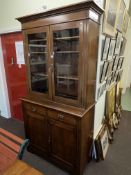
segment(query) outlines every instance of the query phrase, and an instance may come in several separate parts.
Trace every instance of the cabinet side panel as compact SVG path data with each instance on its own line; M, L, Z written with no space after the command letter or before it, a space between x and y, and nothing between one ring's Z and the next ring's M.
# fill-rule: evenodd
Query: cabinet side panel
M85 81L86 87L85 103L86 103L85 107L88 107L92 105L95 101L95 97L96 81L97 62L98 56L98 48L99 30L99 24L91 20L89 20L87 21L86 36L86 40L87 40L86 44L87 50L86 48L85 65Z
M80 152L80 166L78 166L79 168L79 174L83 174L84 169L85 169L88 162L90 158L90 150L92 142L93 129L94 113L94 105L84 116L81 121L81 137L79 138L80 140L79 144Z

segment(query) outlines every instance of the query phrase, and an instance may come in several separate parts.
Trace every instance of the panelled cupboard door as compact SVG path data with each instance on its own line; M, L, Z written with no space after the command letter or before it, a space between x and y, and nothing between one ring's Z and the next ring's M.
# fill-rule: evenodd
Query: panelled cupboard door
M74 104L79 105L80 103L82 91L81 84L82 86L82 71L81 73L82 65L82 60L83 38L83 34L84 22L82 21L77 21L75 22L71 22L53 25L50 27L51 35L50 41L51 45L51 61L53 68L53 79L52 77L53 84L52 82L53 88L53 100L65 102L69 104Z
M75 158L76 156L76 151L77 143L76 130L75 126L69 125L59 121L57 121L50 119L49 122L49 126L50 132L49 130L50 142L50 148L51 156L63 162L69 166L72 167L74 164L76 160Z
M26 111L25 114L25 125L27 126L26 129L26 137L29 138L31 144L36 147L40 150L47 152L48 148L48 140L47 123L45 118L46 117L41 115L28 111Z
M26 30L24 33L26 43L28 43L25 45L26 61L28 66L29 88L30 94L39 96L39 94L41 98L42 93L46 98L49 98L49 94L51 94L51 86L49 85L51 80L49 79L51 78L49 66L49 51L49 27L38 27L40 28Z

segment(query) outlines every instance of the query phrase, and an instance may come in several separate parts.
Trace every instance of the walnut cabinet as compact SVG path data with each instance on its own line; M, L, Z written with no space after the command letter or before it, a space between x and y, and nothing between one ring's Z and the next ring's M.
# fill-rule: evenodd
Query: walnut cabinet
M22 28L24 39L24 43L25 59L27 67L28 96L22 99L24 118L26 137L30 139L29 150L42 156L73 174L82 175L86 165L89 160L89 154L93 129L95 97L96 77L96 72L98 52L98 45L100 21L100 17L103 11L92 1L87 1L51 10L41 13L17 18L22 24Z

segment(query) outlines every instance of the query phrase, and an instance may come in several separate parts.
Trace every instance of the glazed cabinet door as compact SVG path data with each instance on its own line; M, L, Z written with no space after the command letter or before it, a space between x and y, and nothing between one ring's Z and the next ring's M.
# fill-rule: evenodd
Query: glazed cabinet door
M26 137L29 138L30 141L30 145L34 147L39 150L46 152L48 151L48 142L47 127L47 123L45 118L46 117L29 111L27 109L24 113L25 128L26 132Z
M54 100L72 104L80 105L81 101L81 95L82 87L81 89L82 83L82 61L83 53L82 55L83 43L83 28L84 24L83 21L78 21L76 22L71 22L54 25L52 25L50 30L51 32L51 60L53 67L53 86L54 84L53 91L53 96Z
M49 58L49 28L47 27L41 27L43 28L39 28L27 30L24 33L26 43L25 48L25 52L27 65L28 69L29 89L30 93L34 95L36 94L37 96L40 95L41 97L42 93L45 97L49 98L50 92L50 85L49 87L50 80L49 61L48 56Z
M51 156L55 158L71 168L72 168L75 162L77 142L76 137L76 130L75 126L72 126L59 121L57 121L50 119L49 121L49 125L50 133L49 131L50 143L50 150Z

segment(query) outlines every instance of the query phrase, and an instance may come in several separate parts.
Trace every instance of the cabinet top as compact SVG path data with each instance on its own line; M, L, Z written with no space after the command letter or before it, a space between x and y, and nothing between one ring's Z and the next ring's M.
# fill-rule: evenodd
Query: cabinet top
M73 106L63 104L51 101L46 100L44 101L33 100L32 98L28 97L23 97L25 98L21 98L22 101L31 103L37 105L51 109L52 109L62 112L73 115L79 118L81 118L89 111L95 106L95 103L88 108L86 109Z
M93 9L96 13L101 14L103 13L103 9L102 9L92 0L88 0L78 3L72 4L65 6L61 6L63 7L53 9L43 12L35 14L25 16L17 18L17 20L21 22L22 23L28 22L34 20L40 19L41 18L45 18L58 15L63 14L67 14L73 12L75 12L83 10Z

